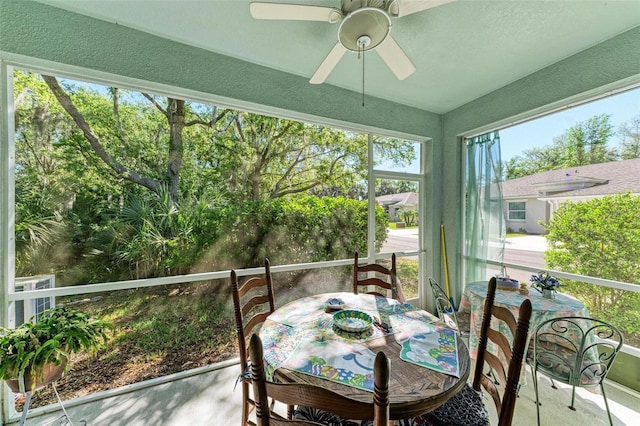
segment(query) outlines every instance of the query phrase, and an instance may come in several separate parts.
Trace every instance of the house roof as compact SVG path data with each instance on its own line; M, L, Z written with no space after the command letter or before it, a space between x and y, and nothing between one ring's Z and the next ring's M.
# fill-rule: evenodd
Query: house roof
M405 206L413 206L417 205L418 201L418 194L415 192L403 192L405 193L390 194L376 197L376 201L380 204L384 205Z
M507 199L540 197L551 198L565 198L569 196L601 196L627 192L640 194L640 158L574 167L544 172L503 182L503 197Z

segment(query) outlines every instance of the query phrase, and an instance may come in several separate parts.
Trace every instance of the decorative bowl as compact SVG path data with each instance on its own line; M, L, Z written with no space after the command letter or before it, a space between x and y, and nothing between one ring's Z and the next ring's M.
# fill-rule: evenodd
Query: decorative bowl
M343 308L345 306L345 302L342 299L338 298L330 298L325 301L325 306L330 309L334 310L338 310Z
M361 332L367 330L372 327L373 321L372 317L368 314L364 312L356 310L344 310L337 312L333 316L334 325L345 331L352 332Z

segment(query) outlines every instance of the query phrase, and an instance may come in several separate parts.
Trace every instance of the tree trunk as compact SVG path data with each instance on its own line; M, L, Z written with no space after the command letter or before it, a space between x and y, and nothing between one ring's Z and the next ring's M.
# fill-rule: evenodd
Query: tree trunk
M171 199L177 203L179 200L179 184L180 170L183 157L183 144L182 135L185 124L185 101L176 99L169 98L169 106L167 113L170 130L170 140L168 157L167 174L168 188Z

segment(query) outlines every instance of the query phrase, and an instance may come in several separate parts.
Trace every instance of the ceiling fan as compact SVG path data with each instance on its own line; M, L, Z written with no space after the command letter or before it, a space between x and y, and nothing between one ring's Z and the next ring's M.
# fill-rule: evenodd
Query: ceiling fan
M455 0L343 0L341 9L330 7L295 4L256 2L250 3L250 13L254 19L278 20L320 21L331 23L339 23L338 34L338 41L325 58L311 78L309 83L322 84L342 57L347 51L364 52L375 49L387 65L400 81L408 77L417 69L391 35L391 18L398 18L422 11L454 1Z

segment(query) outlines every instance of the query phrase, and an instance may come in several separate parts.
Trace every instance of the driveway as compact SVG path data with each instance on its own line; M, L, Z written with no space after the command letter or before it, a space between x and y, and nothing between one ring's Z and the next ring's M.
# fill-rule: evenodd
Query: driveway
M522 250L538 252L544 252L547 248L547 244L546 240L544 236L530 235L532 236L525 236L508 238L506 239L505 248L507 250Z
M505 244L504 262L530 266L534 267L545 268L544 253L547 247L546 240L543 236L530 235L526 236L507 238ZM382 249L383 252L393 252L416 251L418 248L418 229L415 228L411 229L390 229L388 233L388 237ZM527 281L531 273L520 271L506 271L511 275L518 280Z
M384 245L382 251L386 252L403 251L408 251L417 250L418 246L418 228L411 228L409 229L389 229L387 240ZM505 250L518 250L536 252L544 252L547 247L545 236L530 235L526 236L507 238L505 244Z

